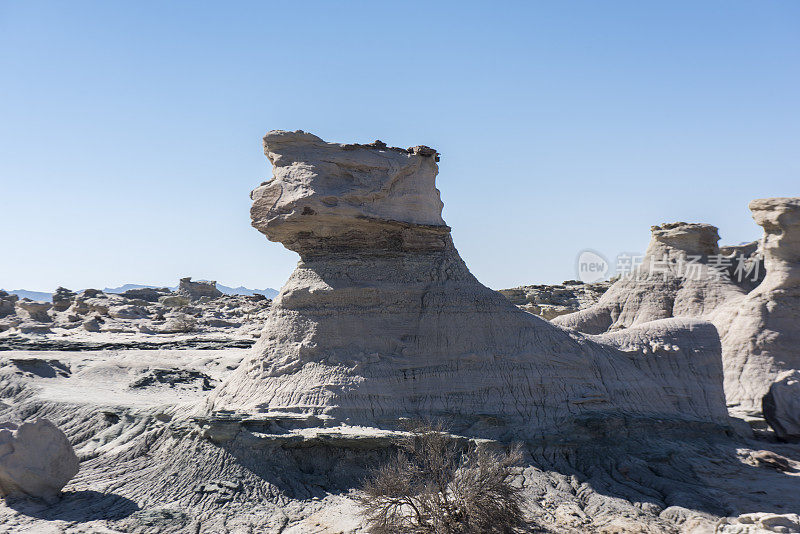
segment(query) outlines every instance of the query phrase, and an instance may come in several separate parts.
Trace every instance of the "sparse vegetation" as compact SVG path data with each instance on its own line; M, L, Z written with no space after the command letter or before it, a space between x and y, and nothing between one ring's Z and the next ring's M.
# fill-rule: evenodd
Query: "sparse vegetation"
M385 465L375 470L365 483L360 501L372 534L508 534L526 531L521 504L521 489L511 485L512 469L522 458L521 448L517 445L508 452L495 452L484 446L460 443L438 427L427 426L416 428L408 438L398 443L398 454Z
M179 333L188 333L192 332L196 329L197 323L196 319L190 315L186 314L180 314L169 321L169 329L174 332Z

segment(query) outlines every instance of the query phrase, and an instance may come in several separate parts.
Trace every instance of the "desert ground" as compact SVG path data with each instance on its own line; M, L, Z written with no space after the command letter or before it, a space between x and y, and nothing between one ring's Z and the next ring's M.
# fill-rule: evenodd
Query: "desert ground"
M800 198L757 199L748 206L765 236L749 246L720 247L717 228L702 222L654 221L645 259L632 273L606 282L530 285L493 291L474 278L452 242L435 181L440 158L433 148L329 143L307 132L270 131L263 139L274 177L252 190L251 224L268 239L298 253L300 262L277 296L221 294L214 283L183 278L175 290L145 287L120 294L60 288L47 303L0 292L0 521L0 531L18 533L359 533L371 529L359 499L365 478L393 456L410 420L440 421L450 439L500 450L521 443L522 459L512 467L509 483L519 490L526 531L562 533L800 533ZM737 279L737 266L762 275Z

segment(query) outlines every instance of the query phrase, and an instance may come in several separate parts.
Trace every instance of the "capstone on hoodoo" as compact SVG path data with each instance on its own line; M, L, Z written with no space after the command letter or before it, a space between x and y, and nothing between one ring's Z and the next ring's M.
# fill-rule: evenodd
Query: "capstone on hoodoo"
M306 132L271 131L264 138L265 153L274 167L274 177L253 190L252 225L273 240L300 254L301 260L274 302L258 343L240 366L211 396L206 409L212 413L242 413L304 421L309 425L353 424L396 428L401 418L445 418L455 430L486 436L565 431L567 423L581 417L614 415L727 424L722 389L718 338L712 325L688 319L662 321L620 334L590 337L562 328L524 312L476 280L457 253L441 213L443 206L434 182L438 171L435 151L427 148L391 149L382 144L348 145L329 143Z

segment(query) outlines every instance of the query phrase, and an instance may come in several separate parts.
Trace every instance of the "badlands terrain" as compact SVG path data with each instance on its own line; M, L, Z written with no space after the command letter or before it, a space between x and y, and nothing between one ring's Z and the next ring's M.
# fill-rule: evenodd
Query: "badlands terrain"
M748 207L765 236L758 244L720 248L717 229L709 224L655 221L646 255L638 268L612 282L536 285L493 291L474 278L453 244L435 183L439 158L432 148L328 143L306 132L269 131L263 142L274 176L252 190L251 224L268 239L298 253L301 261L273 301L261 295L223 295L213 283L182 279L176 289L139 288L120 294L59 289L47 303L0 292L0 494L0 532L352 533L368 531L357 497L365 476L390 458L409 420L441 421L454 439L500 448L521 442L524 460L513 471L530 531L564 533L800 533L800 198L755 199ZM738 265L754 276L736 277Z

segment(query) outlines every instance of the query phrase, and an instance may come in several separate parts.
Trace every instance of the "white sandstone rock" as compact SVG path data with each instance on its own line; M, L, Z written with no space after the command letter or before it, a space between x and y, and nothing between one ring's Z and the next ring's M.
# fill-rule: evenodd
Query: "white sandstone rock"
M727 305L715 311L711 318L718 329L722 340L726 398L735 411L746 413L757 413L761 411L762 399L773 382L782 372L800 369L800 264L800 198L772 198L751 201L750 206L754 220L765 229L761 247L767 273L762 283L747 295L730 301Z
M508 300L523 310L548 320L593 306L611 286L611 281L605 281L588 284L573 280L569 280L557 285L531 285L499 290Z
M789 534L800 532L800 515L792 513L786 514L779 514L771 513L758 512L743 514L735 518L729 518L721 521L714 532L721 534L772 534L776 533Z
M8 423L0 426L0 495L9 496L27 495L53 501L67 482L79 471L79 461L63 432L46 419L38 419L32 423L24 423L18 426Z
M764 418L779 438L786 440L800 440L800 370L789 370L779 375L771 385L762 402Z
M435 151L426 148L392 149L382 145L343 145L328 143L304 132L269 132L264 140L265 151L275 167L275 178L253 191L252 224L268 237L301 254L300 263L272 305L261 338L252 353L210 398L208 411L227 410L287 417L306 417L314 421L392 427L403 417L441 417L473 435L494 435L512 432L530 436L543 431L563 431L568 423L578 417L614 415L667 418L728 424L721 385L719 344L711 324L681 320L665 321L620 337L594 338L560 328L518 309L499 294L478 283L459 256L441 216L442 204L434 183L437 170ZM682 350L646 353L639 348L652 336Z
M717 228L707 224L678 222L651 227L652 238L641 265L612 285L595 306L553 319L553 323L587 333L594 334L617 330L659 319L674 317L687 317L704 318L723 304L744 295L746 291L729 279L722 270L709 264L709 257L719 255Z
M415 147L407 150L387 147L378 141L373 145L344 145L325 142L312 134L301 132L270 131L264 138L264 151L274 168L274 177L251 192L252 201L251 215L253 226L270 238L297 252L324 253L337 247L352 248L356 241L363 240L366 247L391 247L399 229L409 228L409 236L419 240L440 238L449 231L441 217L442 203L434 184L438 170L435 151L427 147ZM425 226L430 226L433 236L426 237ZM385 243L372 243L373 239L391 239Z
M197 300L204 297L212 299L222 296L222 292L216 287L216 281L192 281L190 277L180 278L179 285L178 294L191 300Z
M52 304L48 302L44 302L32 301L28 299L23 299L16 302L17 313L21 318L30 320L36 322L40 322L47 323L52 322L52 318L47 312L52 308Z

